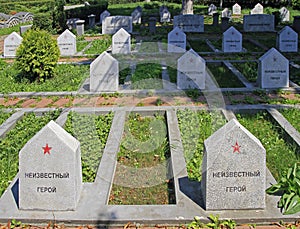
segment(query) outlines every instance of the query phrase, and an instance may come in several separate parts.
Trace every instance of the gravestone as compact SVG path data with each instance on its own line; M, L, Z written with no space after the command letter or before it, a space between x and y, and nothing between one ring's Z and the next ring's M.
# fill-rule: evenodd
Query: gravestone
M115 54L129 54L131 51L131 36L127 31L122 28L119 31L112 36L112 53Z
M63 56L71 56L75 55L77 51L76 44L76 36L71 32L67 29L57 38L57 40L58 46L60 51L60 55Z
M293 21L293 29L298 32L300 32L300 16L293 16L294 20Z
M242 34L236 29L232 26L230 28L226 30L223 34L222 44L222 48L223 52L242 52Z
M100 24L102 25L105 18L109 16L110 16L110 12L106 10L104 11L100 14Z
M177 53L182 53L186 51L186 35L182 30L177 27L175 27L172 31L168 33L168 52Z
M89 20L89 26L90 28L94 28L95 26L95 16L96 15L92 14L88 16Z
M141 24L141 19L142 15L141 6L140 8L136 8L131 14L133 24Z
M157 19L154 17L150 17L149 20L149 26L148 24L149 28L149 32L152 34L156 33L156 25Z
M220 13L216 12L214 13L213 14L213 26L217 27L219 24L219 14Z
M232 11L233 15L240 15L241 13L241 6L237 3L235 3L232 8Z
M132 33L132 17L130 16L109 16L105 18L102 25L102 34L115 34L118 30L122 28L126 30L128 33Z
M33 25L22 25L24 26L20 26L20 35L22 36L27 30L31 29Z
M256 14L252 15L244 15L243 20L243 28L245 32L271 32L275 31L275 20L274 15L260 14Z
M194 32L199 33L204 32L204 16L200 15L195 15L188 14L184 15L180 15L174 16L173 25L174 29L176 27L180 28L183 32Z
M284 52L298 52L298 33L295 32L291 27L287 26L286 26L278 33L277 38L277 47L279 51Z
M208 15L212 15L211 16L215 13L217 12L217 7L213 4L211 4L208 8Z
M76 29L76 21L81 20L78 18L69 18L71 19L67 19L67 26L69 30Z
M221 20L221 27L222 31L223 31L227 30L230 26L229 25L230 18L226 17L222 17Z
M160 12L160 22L163 23L167 23L171 21L171 14L168 9L167 7L163 7L161 11Z
M206 210L230 210L253 209L265 209L266 171L266 151L260 141L253 135L235 119L232 119L208 138L204 142L204 155L202 165L202 174L201 189L205 207Z
M288 9L285 7L283 7L279 10L281 22L289 22L290 20L290 13Z
M22 42L23 38L17 33L16 32L12 32L11 34L7 36L4 40L4 57L16 57L16 51L18 47L19 47Z
M258 75L257 82L259 87L264 88L280 88L289 87L289 60L284 57L281 53L274 48L271 48L270 50L266 52L263 56L259 58L258 71Z
M263 14L263 9L264 9L262 5L259 3L257 3L254 8L250 11L250 14Z
M84 35L84 25L85 21L83 20L79 20L77 21L76 22L76 27L77 35L80 36Z
M118 83L119 75L119 66L118 61L105 51L100 55L91 63L90 68L90 92L94 92L117 91L119 82Z
M205 87L206 65L206 63L204 59L197 54L194 50L191 49L188 51L182 56L178 59L177 64L177 88L182 90L189 89L204 89Z
M232 18L231 17L231 11L227 8L226 8L222 11L221 16L222 17Z
M19 153L19 208L23 210L43 210L60 211L75 210L79 199L82 186L81 155L79 141L74 138L61 127L52 120L47 125L40 130L31 140L26 143Z

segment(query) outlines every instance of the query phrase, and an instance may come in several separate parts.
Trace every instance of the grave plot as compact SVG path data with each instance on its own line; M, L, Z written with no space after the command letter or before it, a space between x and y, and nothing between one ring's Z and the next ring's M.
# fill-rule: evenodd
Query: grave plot
M60 110L56 110L54 111L46 112L42 114L29 113L25 113L23 117L16 123L15 127L8 132L5 137L0 139L0 186L0 197L16 175L18 171L19 156L19 152L26 143L43 127L51 120L55 120L60 114Z
M110 47L112 43L112 39L110 35L106 35L102 37L100 38L102 39L97 39L92 41L91 46L84 51L84 54L100 54L105 51Z
M82 176L83 182L94 182L99 164L102 156L105 145L107 140L111 125L113 117L113 113L103 114L87 114L74 112L70 112L64 126L65 130L68 132L80 142L81 150L82 172Z
M168 137L166 123L166 118L164 113L157 113L153 115L137 113L130 113L125 122L124 130L117 158L118 163L116 168L113 185L110 193L109 202L110 205L156 205L175 204L175 193L171 170L169 162L170 158L170 147L168 141Z
M227 122L220 112L216 111L199 110L197 111L189 109L183 109L181 110L177 110L177 115L180 132L184 153L185 158L188 177L191 180L201 181L201 170L203 154L204 146L204 140L208 138L213 132L217 130L221 127Z
M256 83L257 78L258 74L258 63L256 62L232 62L232 63L236 69L240 71L247 80L252 83Z
M79 36L78 38L77 36L76 45L77 52L78 52L82 51L89 43L90 45L90 42L86 40L85 40L83 36Z
M151 42L143 41L142 40L141 45L139 49L139 53L157 53L159 52L159 48L158 47L157 42Z
M291 81L299 85L300 85L300 68L297 68L290 65L289 70L290 70L290 74L289 77Z
M280 109L279 112L287 119L289 123L291 123L292 126L298 130L299 133L300 131L300 121L299 123L300 118L300 114L299 109L295 108L288 108L284 109Z
M14 112L5 112L1 110L0 111L0 125L6 121L12 114Z
M245 87L243 83L221 62L219 63L207 63L207 66L208 68L211 72L214 78L217 82L219 87L222 88L238 88Z
M213 51L207 44L206 40L202 39L192 39L194 40L187 38L187 42L188 44L194 51L199 52L213 52Z
M248 52L261 52L263 51L261 47L258 46L252 42L248 39L243 39L243 49L244 47L247 51Z
M243 112L235 114L239 122L246 128L255 136L260 140L266 150L266 160L267 166L270 171L276 180L279 180L284 172L296 162L299 161L299 157L297 154L298 147L296 143L289 138L285 132L279 125L272 117L268 112L264 111L256 111L258 112L246 113Z

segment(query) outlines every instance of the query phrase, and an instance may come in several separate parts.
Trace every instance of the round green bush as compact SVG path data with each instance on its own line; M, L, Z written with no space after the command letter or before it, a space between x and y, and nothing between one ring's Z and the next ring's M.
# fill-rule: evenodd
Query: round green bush
M17 50L17 56L16 63L18 68L21 72L21 77L24 77L28 79L32 82L36 81L41 82L45 81L48 78L52 78L53 74L55 68L60 54L58 46L57 41L52 38L50 34L43 30L36 30L32 29L27 31L24 35L23 40L21 44Z

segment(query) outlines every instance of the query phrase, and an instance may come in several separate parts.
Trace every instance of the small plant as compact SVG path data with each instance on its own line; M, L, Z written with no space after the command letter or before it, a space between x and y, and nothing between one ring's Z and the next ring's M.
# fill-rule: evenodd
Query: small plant
M274 184L269 188L265 191L269 194L280 194L282 195L278 203L278 207L281 208L282 211L284 215L290 214L294 214L298 212L300 212L300 167L298 163L295 163L293 167L288 169L285 175L280 180L277 184Z
M22 222L20 221L15 220L17 219L12 219L11 223L10 224L10 228L12 229L18 227L20 227L22 224Z
M157 106L161 106L163 103L163 102L161 98L157 98L156 103Z
M195 216L193 221L189 224L188 223L187 228L197 229L204 228L208 228L217 229L224 228L233 229L236 227L236 223L234 220L230 219L221 220L219 219L219 215L214 215L210 214L208 218L212 221L209 223L205 224L200 221L200 217L196 216Z

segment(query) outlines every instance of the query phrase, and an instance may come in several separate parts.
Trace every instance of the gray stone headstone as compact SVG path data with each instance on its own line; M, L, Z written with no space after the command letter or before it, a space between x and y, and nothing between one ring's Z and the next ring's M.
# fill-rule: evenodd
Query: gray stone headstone
M273 32L275 29L275 20L274 15L262 14L256 14L252 15L244 15L243 20L243 28L245 32Z
M69 18L71 19L67 19L67 26L69 30L76 29L76 21L81 20L78 18Z
M118 83L119 75L119 66L118 61L109 54L106 52L104 52L100 55L91 63L90 68L90 92L94 92L117 91L119 82Z
M79 141L74 138L61 127L53 121L51 121L44 127L29 141L25 145L19 153L19 208L23 210L43 210L60 211L75 210L79 199L82 186L82 179L81 158L80 145Z
M242 52L242 34L236 29L232 26L230 28L226 30L223 34L222 44L222 48L223 52Z
M162 23L166 23L171 21L171 13L169 11L167 7L164 7L160 13L160 22Z
M191 49L188 51L182 56L178 59L177 64L177 88L182 90L187 89L204 89L205 87L206 65L206 63L204 59L197 54L194 50Z
M293 29L298 32L300 32L300 16L293 16L294 20L293 21Z
M174 16L173 25L174 29L175 27L179 27L183 32L194 32L199 33L204 32L204 16L200 15L195 15L188 14L184 15L180 15Z
M71 32L67 29L57 38L57 40L58 46L60 51L60 55L63 56L71 56L75 55L77 51L76 44L76 36Z
M112 36L112 53L115 54L129 54L131 51L131 36L127 31L122 28L119 31Z
M278 11L280 12L280 16L281 22L289 22L290 20L290 14L289 10L285 7L283 7Z
M7 36L4 40L4 57L16 57L16 51L18 47L19 47L22 42L23 38L17 33L16 32L12 32L11 34Z
M277 47L279 51L284 52L298 52L298 33L295 32L291 27L287 26L286 26L278 33L277 38Z
M106 10L104 11L100 14L100 24L102 25L105 18L109 16L110 16L110 12Z
M105 18L102 24L102 34L112 34L116 33L119 29L123 28L124 29L129 33L132 33L132 17L130 16L109 16Z
M263 56L259 58L258 71L258 75L257 82L259 87L264 88L280 88L289 87L289 60L284 57L281 53L274 48L271 48L270 50L266 52Z
M213 4L211 4L208 8L208 15L212 15L211 16L215 13L217 12L217 7Z
M257 3L254 8L250 11L250 14L263 14L263 10L264 10L263 6L259 3Z
M222 11L221 16L222 17L224 17L231 18L231 14L232 15L230 10L227 8L226 8Z
M213 13L213 26L216 26L216 28L219 24L219 14L220 13L217 12Z
M136 8L131 14L133 24L141 24L142 15L142 11L140 11L140 10Z
M237 3L235 3L232 8L232 11L233 15L240 15L241 13L241 6Z
M84 35L84 25L85 21L83 20L77 20L76 23L76 27L77 35L80 36Z
M221 27L222 31L223 31L227 30L230 26L229 25L230 18L226 17L222 17L221 20Z
M260 141L254 136L234 118L204 141L204 155L202 165L202 175L201 188L206 210L229 210L252 209L265 209L266 171L266 151Z
M182 30L177 27L175 27L172 31L168 33L168 52L179 53L184 53L186 50L186 35Z
M149 32L152 34L156 33L156 25L157 19L154 17L150 17L149 20L149 26L148 24L149 28Z
M95 26L95 16L97 15L92 14L88 16L89 20L89 26L90 28L94 28Z
M21 36L28 30L32 28L32 25L22 25L24 26L20 26L20 34Z

